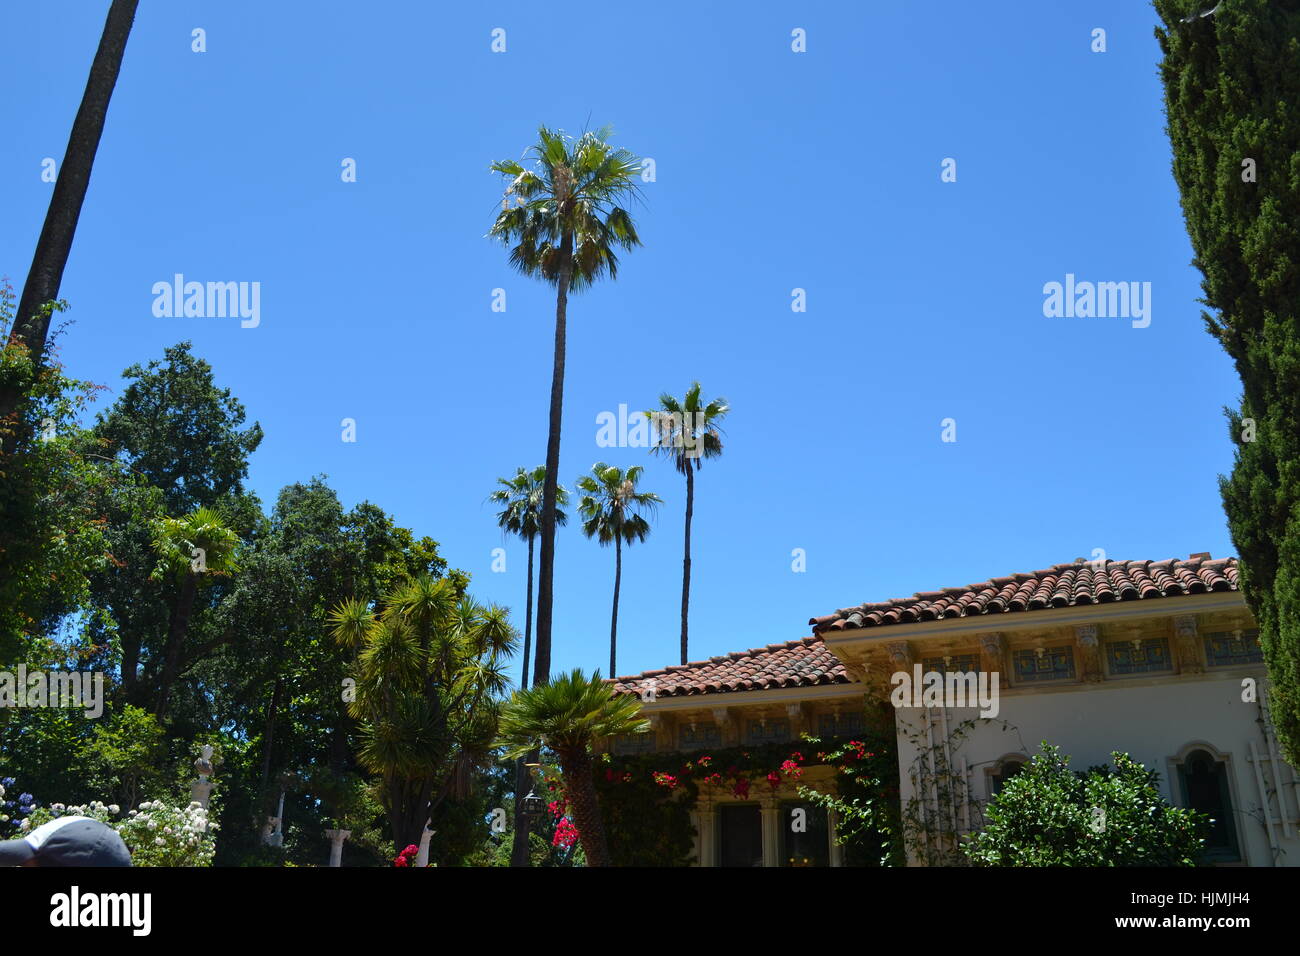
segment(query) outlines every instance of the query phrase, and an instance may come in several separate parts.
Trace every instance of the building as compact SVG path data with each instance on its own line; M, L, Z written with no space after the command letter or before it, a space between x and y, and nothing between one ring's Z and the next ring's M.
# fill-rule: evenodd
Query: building
M652 733L605 742L614 752L683 751L797 739L807 729L824 736L851 734L862 725L864 696L885 701L898 694L902 675L941 674L947 688L996 684L996 715L979 706L904 706L896 708L901 804L935 826L908 852L911 863L942 862L944 845L956 834L978 829L983 805L1044 740L1061 748L1076 770L1110 762L1111 751L1123 751L1160 773L1160 787L1170 803L1205 810L1215 819L1210 856L1223 865L1300 866L1300 807L1296 773L1283 762L1264 707L1266 679L1255 625L1239 591L1236 561L1197 554L1183 560L1076 563L836 611L811 620L812 637L616 679L616 690L641 695ZM792 786L741 800L724 788L702 788L693 816L697 865L842 865L832 814L819 813L807 836L791 837L782 823L795 800ZM817 788L835 787L832 768L812 766L800 783Z

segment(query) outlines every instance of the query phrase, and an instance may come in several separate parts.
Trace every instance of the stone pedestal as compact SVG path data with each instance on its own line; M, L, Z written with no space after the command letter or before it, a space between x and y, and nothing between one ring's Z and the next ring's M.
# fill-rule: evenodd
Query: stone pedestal
M333 829L326 829L325 834L331 843L329 867L341 867L341 860L343 844L350 836L351 830Z
M428 865L429 848L430 840L434 832L429 827L428 822L426 822L420 841L415 866L422 868Z

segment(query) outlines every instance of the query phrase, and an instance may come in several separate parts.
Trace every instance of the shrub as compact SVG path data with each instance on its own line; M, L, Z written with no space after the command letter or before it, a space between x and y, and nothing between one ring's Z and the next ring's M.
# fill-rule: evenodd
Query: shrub
M1208 819L1203 813L1169 806L1156 787L1157 774L1122 753L1112 753L1113 767L1105 765L1074 773L1058 748L1042 743L1042 750L993 798L986 809L987 826L970 839L965 852L976 866L1192 866L1204 843L1203 832Z

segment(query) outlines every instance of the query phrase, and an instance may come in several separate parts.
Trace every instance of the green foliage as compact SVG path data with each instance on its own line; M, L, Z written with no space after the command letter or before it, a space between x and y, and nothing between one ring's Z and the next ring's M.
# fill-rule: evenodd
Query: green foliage
M1157 775L1121 752L1112 753L1113 764L1079 772L1069 771L1069 758L1044 742L1040 753L1006 783L986 808L987 825L969 841L966 851L973 864L987 866L1192 866L1204 844L1203 833L1207 820L1204 814L1168 805L1157 788Z
M612 695L610 687L596 670L589 679L579 668L570 673L559 675L547 683L515 692L502 708L499 721L497 746L505 747L506 758L522 757L539 746L545 746L558 753L566 751L586 751L596 738L649 731L649 722L640 716L641 700L631 695Z
M619 542L629 545L636 542L643 542L650 532L650 525L642 513L653 513L662 500L657 494L637 491L637 486L645 470L640 466L632 466L624 470L600 461L592 466L590 474L579 477L575 485L582 494L577 507L583 520L582 530L585 536L596 540L602 545Z
M487 236L512 246L508 261L521 273L559 286L563 275L572 290L581 290L605 275L615 279L618 265L617 249L631 250L640 244L634 222L622 203L637 194L636 180L641 171L641 160L627 150L609 144L610 129L587 132L576 138L542 127L538 130L538 142L528 149L532 167L510 160L493 163L490 169L508 180L502 208Z
M498 524L504 531L522 538L527 541L540 533L543 491L546 470L543 464L531 470L518 468L515 475L510 478L497 478L502 487L490 493L488 501L501 508L498 514ZM562 509L568 502L568 491L562 486L557 486L556 495L557 508L555 516L556 526L567 525L568 516Z
M1156 31L1164 55L1161 68L1173 165L1197 268L1202 271L1206 327L1233 359L1244 388L1240 408L1227 411L1236 460L1231 476L1221 479L1221 491L1235 547L1241 560L1241 587L1260 627L1260 638L1272 683L1271 712L1285 755L1293 764L1300 761L1300 215L1300 4L1293 0L1231 0L1209 17L1194 16L1206 5L1196 0L1154 0L1165 27Z
M720 396L710 400L702 399L702 385L697 381L692 383L681 400L668 393L661 393L658 408L644 412L645 416L658 426L657 440L651 449L651 453L671 458L677 471L684 474L694 465L695 470L700 470L704 459L720 457L723 449L721 424L731 409L727 400Z
M90 575L107 564L105 527L95 499L117 476L96 466L91 445L78 420L100 389L66 376L57 362L36 365L26 347L8 338L13 316L13 292L7 282L0 286L0 391L14 390L20 402L13 418L0 422L0 664L9 665L23 661L33 641L54 630L63 616L91 610ZM63 311L67 304L60 302L45 306L47 311Z

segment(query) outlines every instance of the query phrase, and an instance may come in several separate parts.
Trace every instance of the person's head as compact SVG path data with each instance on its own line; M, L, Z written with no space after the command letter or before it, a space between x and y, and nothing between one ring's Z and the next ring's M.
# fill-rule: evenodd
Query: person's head
M26 866L45 867L131 867L130 853L120 835L108 825L84 816L68 816L51 821L36 828L30 833L18 839L0 842L0 867Z

